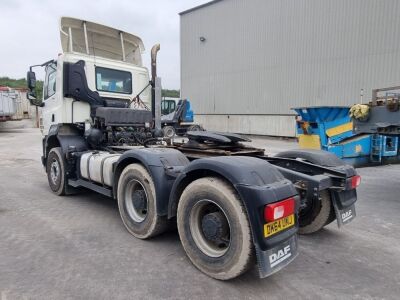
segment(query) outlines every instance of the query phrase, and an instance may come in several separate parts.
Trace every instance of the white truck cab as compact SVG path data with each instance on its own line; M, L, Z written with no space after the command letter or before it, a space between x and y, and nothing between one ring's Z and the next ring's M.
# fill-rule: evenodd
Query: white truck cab
M142 40L136 36L116 29L88 21L63 16L60 21L60 31L61 43L63 52L56 59L45 63L45 77L43 89L42 120L42 135L47 135L52 124L68 123L91 122L90 113L90 104L83 101L76 101L72 98L65 95L64 88L65 76L64 63L72 63L83 62L87 85L90 90L98 93L100 97L110 102L118 103L117 106L131 103L131 107L139 102L132 102L133 98L142 91L140 95L141 104L134 108L151 108L151 89L149 85L149 71L142 63L142 55L144 48Z

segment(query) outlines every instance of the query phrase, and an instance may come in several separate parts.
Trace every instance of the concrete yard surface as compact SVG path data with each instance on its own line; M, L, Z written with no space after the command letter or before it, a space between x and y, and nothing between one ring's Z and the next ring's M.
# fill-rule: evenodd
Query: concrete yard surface
M211 279L196 269L185 255L176 230L147 241L136 239L127 232L119 216L117 203L113 200L89 191L76 195L61 197L54 195L48 187L46 175L40 162L41 150L41 135L38 129L7 126L0 130L0 299L194 299L400 299L400 165L392 165L359 169L362 179L357 205L357 217L352 223L339 230L334 222L317 234L299 237L299 256L287 267L268 278L259 279L256 266L247 274L231 281L223 282ZM297 147L296 143L292 141L261 139L257 137L255 146L266 147L270 153Z

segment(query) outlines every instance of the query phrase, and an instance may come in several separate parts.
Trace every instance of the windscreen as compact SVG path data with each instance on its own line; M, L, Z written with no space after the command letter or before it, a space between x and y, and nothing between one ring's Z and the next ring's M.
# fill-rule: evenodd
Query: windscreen
M110 92L115 93L132 94L132 75L130 72L99 67L95 67L96 77L96 89L99 91Z

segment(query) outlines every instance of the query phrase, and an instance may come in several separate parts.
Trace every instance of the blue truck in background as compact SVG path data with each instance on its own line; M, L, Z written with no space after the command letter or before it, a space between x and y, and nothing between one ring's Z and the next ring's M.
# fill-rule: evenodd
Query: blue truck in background
M165 137L170 138L176 135L183 136L189 131L199 131L203 130L202 126L198 124L194 123L194 113L191 107L191 102L187 99L182 99L177 101L169 99L161 100L161 124Z

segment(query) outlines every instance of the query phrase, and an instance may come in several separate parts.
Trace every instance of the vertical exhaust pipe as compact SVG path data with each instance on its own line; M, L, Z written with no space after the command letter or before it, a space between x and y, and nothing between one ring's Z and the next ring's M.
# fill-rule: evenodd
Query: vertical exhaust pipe
M156 44L152 47L151 52L151 79L152 91L151 106L152 116L155 123L157 123L156 120L156 87L157 67L157 54L160 49L160 44Z

